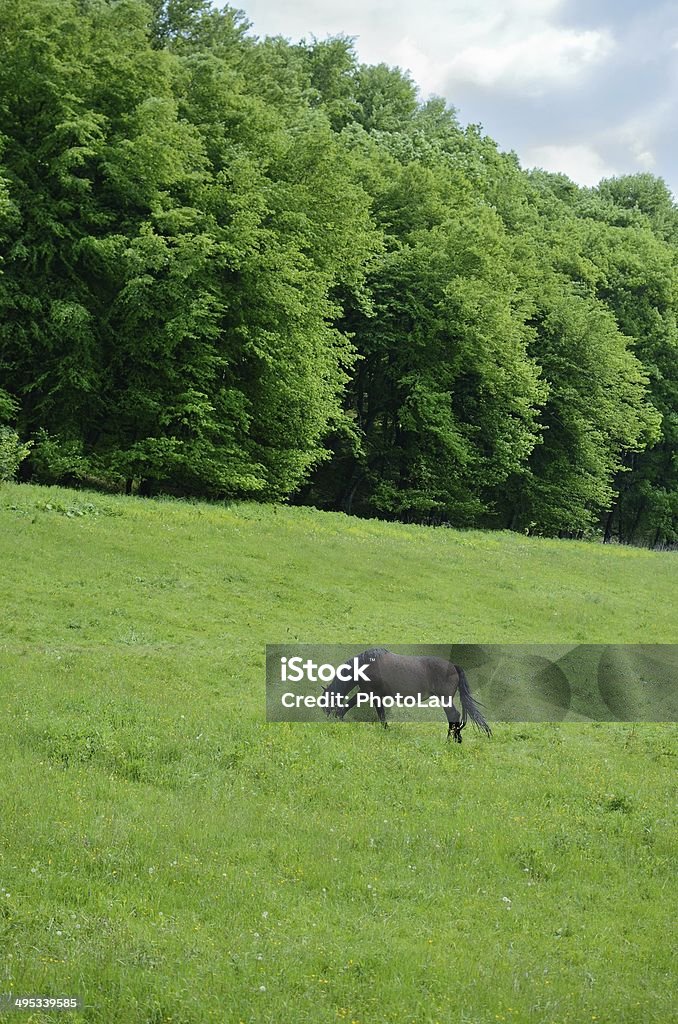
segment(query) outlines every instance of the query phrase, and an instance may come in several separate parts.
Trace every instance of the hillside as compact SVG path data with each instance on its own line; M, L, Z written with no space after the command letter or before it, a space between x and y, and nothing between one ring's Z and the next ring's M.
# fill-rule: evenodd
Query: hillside
M0 760L0 991L83 996L86 1021L104 1024L201 1024L206 1021L384 1024L389 1022L491 1024L500 1021L577 1024L587 1020L665 1024L672 1012L671 902L674 856L675 724L497 724L492 741L473 734L461 748L444 744L444 725L286 724L265 723L264 644L292 640L335 643L669 643L675 641L676 556L632 548L380 523L309 509L146 500L23 485L1 485L0 552L3 615L0 624L0 706L5 724ZM22 1019L63 1020L56 1013Z

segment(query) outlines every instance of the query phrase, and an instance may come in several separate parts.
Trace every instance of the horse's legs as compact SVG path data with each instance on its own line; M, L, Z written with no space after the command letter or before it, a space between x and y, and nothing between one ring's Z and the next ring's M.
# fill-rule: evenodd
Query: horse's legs
M462 740L461 731L463 727L459 722L454 723L450 722L448 728L447 740L449 741L451 735L453 736L454 742L461 744Z
M338 716L342 721L346 715L352 708L356 706L358 698L357 691L349 700L345 707L344 706L338 714Z
M375 704L379 721L383 725L384 729L388 727L385 712L380 699L375 697Z
M446 713L448 720L448 729L447 740L449 740L452 734L455 742L460 744L462 742L461 731L464 726L461 715L453 704L448 708L446 708Z

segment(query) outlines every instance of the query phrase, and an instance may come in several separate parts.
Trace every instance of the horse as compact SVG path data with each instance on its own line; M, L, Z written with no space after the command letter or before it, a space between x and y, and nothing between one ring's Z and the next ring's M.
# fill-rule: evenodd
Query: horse
M359 701L359 693L369 694L369 703L376 708L379 721L387 728L384 698L413 698L419 702L433 697L440 699L448 721L447 741L452 736L455 742L462 743L461 733L469 719L490 738L492 731L471 694L467 678L463 668L441 658L423 655L411 656L396 654L384 648L370 648L336 669L334 679L322 692L335 698L325 709L328 717L333 714L342 719ZM456 692L460 693L461 713L455 706L453 701ZM341 697L341 708L337 709L337 697ZM347 700L348 694L356 687L356 692Z

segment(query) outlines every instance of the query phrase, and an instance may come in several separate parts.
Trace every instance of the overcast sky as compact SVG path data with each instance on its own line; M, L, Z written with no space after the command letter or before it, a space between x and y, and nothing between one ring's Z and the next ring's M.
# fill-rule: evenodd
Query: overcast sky
M294 0L231 0L230 5L243 8L257 36L281 34L295 40L343 33L355 37L359 60L369 63L385 62L409 70L422 95L441 94L456 108L461 123L478 123L505 150L515 149L524 167L536 166L563 172L582 185L595 185L602 177L647 171L662 177L678 197L678 3L658 0L498 0Z

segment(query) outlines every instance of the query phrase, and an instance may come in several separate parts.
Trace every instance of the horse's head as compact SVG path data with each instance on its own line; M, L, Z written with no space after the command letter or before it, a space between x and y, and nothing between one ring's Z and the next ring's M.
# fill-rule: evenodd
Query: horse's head
M323 703L323 709L327 717L340 717L341 711L341 703L342 693L335 676L334 680L322 689L322 697L327 699Z

